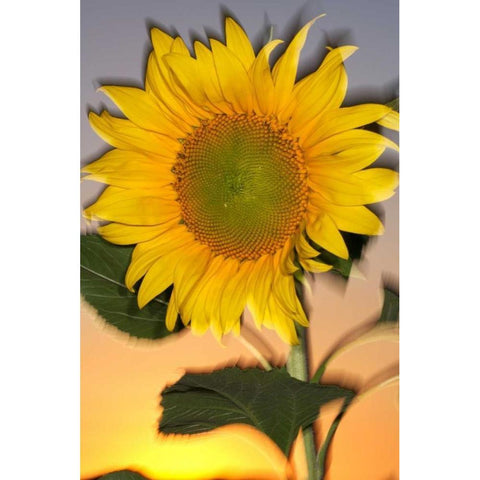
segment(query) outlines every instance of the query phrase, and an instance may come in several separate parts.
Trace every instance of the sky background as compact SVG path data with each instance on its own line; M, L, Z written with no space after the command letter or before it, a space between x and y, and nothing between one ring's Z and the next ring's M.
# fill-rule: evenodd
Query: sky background
M189 45L192 38L206 40L205 30L223 40L223 17L226 12L238 19L257 49L268 35L267 25L275 25L274 37L290 40L297 29L318 14L327 13L311 29L301 57L300 74L308 73L317 67L328 45L354 44L360 48L346 63L349 80L349 92L345 104L369 101L386 102L398 96L398 2L381 0L319 1L300 2L284 1L157 1L81 0L81 164L92 161L109 148L89 129L87 111L107 108L112 112L119 112L108 99L95 91L103 82L143 86L145 59L150 48L148 29L154 25L181 35ZM222 347L210 334L203 337L184 335L178 340L153 343L133 340L104 326L88 308L83 308L81 319L81 470L83 478L115 469L139 458L152 441L159 414L159 393L165 385L179 379L183 368L198 367L212 368L220 363L239 361L246 365L252 364L251 354L236 340L227 336ZM345 288L330 274L317 275L307 299L311 323L312 365L317 365L329 348L355 327L372 321L381 309L381 288L384 280L395 284L398 280L398 194L381 205L386 229L385 235L370 242L365 257L358 266L365 279L351 279ZM398 478L398 387L391 387L351 408L336 433L329 480L393 480ZM325 380L354 379L361 384L385 372L394 371L398 363L398 347L392 344L366 346L340 357L327 372ZM276 353L271 361L280 363L286 359L287 348L271 331L261 332ZM81 186L82 207L92 203L102 189L101 185L85 181ZM383 164L398 169L398 156L390 154L379 160ZM324 412L321 420L324 427L331 420L333 412ZM82 232L91 231L82 220ZM396 141L399 137L385 132Z

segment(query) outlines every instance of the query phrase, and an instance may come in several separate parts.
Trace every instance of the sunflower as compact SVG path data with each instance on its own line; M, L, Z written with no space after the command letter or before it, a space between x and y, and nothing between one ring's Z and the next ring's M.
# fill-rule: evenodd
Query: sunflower
M321 261L319 246L345 260L349 256L341 231L377 236L384 230L380 221L365 205L392 197L398 181L396 172L382 168L363 169L373 163L386 148L398 149L397 145L382 135L360 128L373 122L398 130L398 114L386 106L373 103L341 108L348 84L343 62L357 50L352 45L330 49L317 71L296 82L297 65L308 31L318 17L306 24L296 35L272 68L269 64L270 53L283 41L271 40L256 55L244 30L231 18L225 18L225 44L210 38L210 48L196 40L193 57L181 37L174 38L155 27L150 31L153 48L147 63L145 89L121 86L100 87L128 118L117 118L106 112L89 114L90 125L100 137L115 148L83 169L89 179L109 185L96 202L83 212L87 219L111 222L98 228L100 235L114 244L136 244L124 282L132 292L141 279L137 297L140 309L173 284L166 320L167 328L173 329L178 317L198 335L210 328L218 338L232 330L238 333L241 315L247 307L257 325L275 329L286 342L297 343L295 324L309 325L295 290L294 273L300 269L310 272L325 272L332 267Z

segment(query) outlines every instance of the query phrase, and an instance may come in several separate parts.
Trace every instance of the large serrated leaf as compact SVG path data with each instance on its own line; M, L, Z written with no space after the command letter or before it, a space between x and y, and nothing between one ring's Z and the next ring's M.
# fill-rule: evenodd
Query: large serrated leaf
M87 302L93 306L104 320L118 329L138 338L157 339L165 337L172 333L166 329L165 319L169 296L166 292L156 298L141 310L138 307L136 294L129 291L123 282L133 248L129 246L119 246L108 243L97 235L81 236L81 292ZM177 331L182 328L181 322L177 322Z
M220 426L235 423L243 423L251 425L267 434L287 456L300 427L305 428L314 422L321 406L335 399L342 398L349 400L353 398L354 392L334 385L321 385L304 382L293 378L283 369L265 371L258 369L241 369L234 367L216 371L208 374L186 374L176 383L163 391L161 405L164 409L159 428L160 432L191 434L207 431Z

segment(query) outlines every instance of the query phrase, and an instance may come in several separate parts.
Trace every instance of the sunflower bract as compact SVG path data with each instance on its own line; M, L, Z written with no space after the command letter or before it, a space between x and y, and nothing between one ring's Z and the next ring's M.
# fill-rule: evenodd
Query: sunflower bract
M340 230L373 236L384 232L381 222L365 205L392 197L399 180L394 170L368 167L388 148L398 148L391 140L361 127L374 122L398 130L398 114L386 106L373 104L341 108L348 84L343 62L356 50L348 45L330 50L317 70L295 84L299 55L314 19L300 30L271 69L268 56L282 42L271 40L256 56L246 34L234 20L226 18L226 45L212 39L209 47L195 41L193 57L180 37L173 38L155 27L151 33L153 50L148 59L145 89L110 85L101 88L125 114L126 118L114 118L107 111L89 116L93 130L115 149L84 168L88 178L109 185L104 192L84 213L87 218L109 221L98 232L111 243L136 245L124 282L133 291L139 281L138 302L141 308L173 283L173 291L167 314L167 326L172 329L178 316L198 335L211 328L217 337L240 328L240 317L248 307L258 327L274 328L287 343L298 343L294 324L309 325L295 291L293 274L298 268L318 272L329 270L312 243L344 259L349 255Z

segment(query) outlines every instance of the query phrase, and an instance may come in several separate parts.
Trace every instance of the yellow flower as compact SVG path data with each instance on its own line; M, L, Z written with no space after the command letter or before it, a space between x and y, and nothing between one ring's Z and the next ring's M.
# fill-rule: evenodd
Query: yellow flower
M155 27L151 32L153 50L148 59L145 89L106 85L101 88L118 106L128 118L115 118L105 111L88 116L95 132L115 148L83 169L89 179L109 184L98 200L84 211L87 218L112 222L99 228L101 236L115 244L136 244L125 281L131 291L143 276L137 295L140 309L173 283L166 323L171 330L178 316L198 335L211 328L217 337L240 328L240 317L246 306L251 312L257 325L275 329L285 341L297 343L294 321L305 327L309 324L295 292L293 273L301 267L309 272L325 272L331 267L319 261L315 244L342 258L348 258L347 248L339 230L376 236L384 231L381 222L365 205L392 197L398 181L396 172L382 168L363 169L375 161L386 148L398 149L397 145L385 137L359 127L375 122L398 130L398 114L384 105L370 104L341 108L348 84L343 62L357 49L351 45L330 49L319 69L295 83L300 52L314 19L301 29L271 69L268 56L281 41L273 39L256 55L243 29L230 18L226 19L226 45L212 38L209 48L196 40L193 57L180 37L173 38Z

